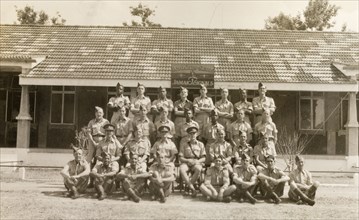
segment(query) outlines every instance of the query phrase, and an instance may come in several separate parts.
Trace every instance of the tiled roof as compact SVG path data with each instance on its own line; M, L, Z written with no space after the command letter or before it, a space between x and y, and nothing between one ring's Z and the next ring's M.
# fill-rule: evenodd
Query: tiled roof
M35 60L30 57L32 56L26 55L20 55L4 54L0 54L0 61L15 61L30 62L34 62ZM1 45L2 47L2 44Z
M260 30L199 29L163 28L147 28L84 26L39 26L1 25L0 36L0 49L1 55L48 56L25 77L55 78L124 79L155 79L170 80L171 74L171 63L215 64L215 81L222 82L230 82L234 81L245 82L298 82L321 83L348 83L349 79L330 63L334 60L346 63L352 63L359 62L359 33L331 32L270 31Z

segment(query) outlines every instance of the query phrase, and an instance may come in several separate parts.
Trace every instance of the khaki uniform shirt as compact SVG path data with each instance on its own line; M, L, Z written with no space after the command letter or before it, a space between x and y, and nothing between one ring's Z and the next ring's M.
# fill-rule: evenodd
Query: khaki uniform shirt
M123 93L121 96L117 96L113 97L110 98L108 104L110 104L120 106L126 106L124 107L129 108L131 102L130 101L128 97L123 95Z
M100 174L105 174L113 172L117 173L119 170L119 164L115 161L114 161L110 163L108 167L105 167L102 162L100 162L97 164L96 165L92 170L92 171L97 173Z
M172 156L170 155L174 155L178 153L178 151L174 143L169 139L168 139L164 141L160 140L156 141L152 148L150 152L154 155L156 155L157 151L159 153L163 153L165 154L167 159L168 159ZM165 162L173 162L168 160Z
M312 179L311 173L309 171L305 170L302 171L302 172L297 169L296 169L292 171L289 176L291 180L295 182L295 183L299 183L305 185L311 185L313 184Z
M134 98L131 103L131 107L134 108L138 109L141 105L146 107L146 108L148 112L148 116L150 113L151 106L151 102L150 98L145 96L141 98L138 96ZM138 112L135 116L135 118L136 120L139 116Z
M152 104L151 108L156 108L157 110L162 107L164 107L168 108L169 113L168 117L171 118L171 113L173 110L174 106L173 101L167 98L163 99L158 99L153 101ZM158 114L155 118L155 122L158 122L156 121L160 120Z
M278 131L275 124L272 122L267 122L263 124L263 123L260 122L255 125L254 133L258 136L261 132L263 134L267 134L270 138L274 138Z
M180 133L180 137L186 137L188 136L187 129L190 127L194 127L192 126L199 128L199 126L197 122L193 120L189 121L191 122L183 122L185 123L181 126Z
M229 183L229 176L228 169L224 167L221 167L219 170L215 167L213 166L208 168L206 174L205 178L205 182L210 182L211 185L215 187L220 187L224 186L224 185L228 187Z
M216 141L210 145L210 152L211 160L213 160L214 156L219 157L225 158L232 157L232 146L226 141L221 142L217 141Z
M241 158L241 155L245 153L246 154L251 157L250 161L252 161L253 153L253 149L250 145L246 143L245 145L241 145L241 144L238 145L233 147L233 156L236 158Z
M245 132L247 135L247 141L250 141L250 135L253 131L250 124L247 122L245 121L241 122L235 121L229 126L228 131L231 135L233 139L236 144L239 144L239 140L240 132Z
M80 160L78 164L75 160L72 160L67 163L68 167L68 173L70 176L74 176L79 174L85 171L86 170L90 171L90 166L88 162L84 159Z
M183 142L180 147L179 156L188 159L190 158L197 159L204 157L206 154L204 144L201 142L196 140L195 143L191 144L189 143L191 142Z
M158 172L161 178L165 178L172 177L174 174L174 169L173 165L169 164L159 165L158 163L153 163L149 169L149 173L151 173Z
M148 118L146 116L146 118L142 120L140 119L134 119L134 124L132 125L136 128L142 129L142 132L144 136L149 137L153 135L155 131L156 131L155 126L152 121Z
M213 142L215 141L217 137L217 133L219 129L223 130L225 129L224 126L219 123L217 123L214 125L211 124L213 123L209 123L204 127L203 132L203 137L209 142Z
M267 169L269 168L265 168L261 171L259 172L266 176L271 177L275 179L279 179L286 175L283 171L276 167L272 170ZM275 186L271 181L268 181L268 182L272 187Z
M129 117L124 117L124 119L119 119L116 121L115 122L116 131L115 133L117 137L126 137L131 133L133 132L133 124Z
M243 110L242 109L246 111L247 110L251 111L252 113L253 109L253 106L251 102L245 101L240 101L236 103L235 103L234 107L239 110Z
M273 98L269 97L265 97L262 99L259 97L255 97L252 102L254 111L255 110L266 109L270 109L271 115L274 112L276 108Z
M129 155L131 153L136 154L140 157L142 157L145 155L150 155L150 151L151 145L148 139L144 138L146 139L140 139L137 141L133 139L127 144L125 149L124 152L125 155Z
M221 99L215 103L215 107L221 112L225 113L229 113L233 118L234 111L233 104L229 101L228 100L224 101ZM231 118L229 118L219 117L219 124L220 122L223 126L227 126L227 121L231 120Z
M244 181L248 182L256 179L257 177L257 172L256 168L252 165L249 165L246 169L242 166L240 165L238 165L234 167L233 173L233 177L241 178Z
M113 157L120 157L121 155L122 149L123 147L117 139L111 138L108 140L106 140L106 138L99 142L99 145L96 152L96 156L101 156L102 151L103 152L106 152L110 154Z
M174 106L175 110L180 111L184 111L185 108L187 108L191 110L193 110L193 103L187 99L184 102L180 99L178 100L174 103ZM177 116L175 117L180 117L178 116ZM184 115L183 117L185 117Z
M262 147L262 145L256 145L253 152L254 156L259 156L259 160L264 163L265 163L265 160L267 156L271 155L275 157L277 156L275 148L269 146L265 148Z
M142 164L137 164L136 167L132 167L129 163L120 173L122 174L129 175L133 175L146 173L146 167L141 165ZM135 184L140 182L144 182L148 180L144 178L139 178L135 180L131 180L129 179L127 180L131 182L129 183Z
M88 124L88 128L92 130L91 131L92 136L99 135L105 135L104 125L109 124L109 121L106 119L103 118L99 120L95 119L92 119Z

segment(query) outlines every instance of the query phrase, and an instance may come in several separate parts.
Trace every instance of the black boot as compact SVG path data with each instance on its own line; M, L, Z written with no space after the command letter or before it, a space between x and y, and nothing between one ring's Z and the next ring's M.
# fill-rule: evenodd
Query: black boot
M140 199L136 194L130 187L127 191L127 193L129 196L130 197L131 197L134 202L139 203L140 201Z
M311 206L313 206L315 203L315 201L310 199L311 198L309 198L299 189L297 188L293 190L295 194L299 196L301 199L303 201Z
M72 187L71 188L72 194L71 198L73 199L77 199L79 196L79 194L76 187L74 186Z
M249 200L251 204L255 204L257 201L250 193L247 189L244 193L245 197Z

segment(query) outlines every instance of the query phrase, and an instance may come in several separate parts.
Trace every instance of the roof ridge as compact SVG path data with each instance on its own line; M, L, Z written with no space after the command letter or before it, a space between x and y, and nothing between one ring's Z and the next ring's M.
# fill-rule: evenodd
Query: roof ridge
M142 27L122 26L100 25L40 25L36 24L28 25L30 24L25 25L15 24L0 24L0 28L2 26L13 26L20 27L18 26L31 27L45 27L66 28L76 27L93 28L107 28L130 29L134 29L147 30L145 29L154 30L158 29L163 30L203 30L212 31L210 30L217 31L242 31L263 32L270 32L274 33L276 32L297 33L306 33L304 34L311 33L309 34L318 33L326 33L347 34L358 34L358 38L359 36L359 32L352 32L330 31L314 31L292 30L277 30L255 29L241 29L219 28L201 28L189 27L185 28L179 27Z

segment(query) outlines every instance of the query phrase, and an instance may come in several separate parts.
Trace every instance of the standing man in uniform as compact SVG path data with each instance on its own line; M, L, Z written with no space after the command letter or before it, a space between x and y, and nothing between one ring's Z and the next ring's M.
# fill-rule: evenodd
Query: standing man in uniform
M139 117L140 119L140 106L145 107L147 111L146 110L146 114L150 112L151 106L151 101L149 97L147 97L144 95L145 91L145 86L142 84L138 83L137 90L137 97L134 98L131 103L130 111L134 116L133 120L136 121ZM150 117L151 122L152 116L151 117L149 113L147 116Z
M126 108L123 106L122 106L118 108L118 116L114 121L114 122L110 124L116 125L115 126L116 130L115 133L118 140L121 144L123 146L125 146L132 138L133 128L133 124L130 118L126 117Z
M93 157L95 157L96 149L97 144L104 138L105 134L104 126L110 122L107 119L103 118L104 113L102 108L97 106L95 108L95 119L92 119L88 124L88 136L89 140L88 149L86 157L86 161L93 167L96 162L96 158Z
M133 126L135 130L137 129L141 129L143 133L144 137L145 137L152 143L154 142L155 138L156 129L154 124L153 123L147 116L147 108L144 106L140 105L138 115L138 117L133 119Z
M180 99L175 102L174 105L174 121L176 132L181 131L181 133L182 135L182 130L181 130L182 126L186 121L185 108L190 109L193 115L193 106L192 102L187 99L188 95L188 91L186 88L182 87L180 87ZM180 134L179 136L175 137L178 139L177 144L179 144L181 136Z
M233 105L228 99L228 89L222 88L221 89L221 100L217 101L215 104L216 109L218 110L218 115L219 117L218 122L225 127L226 131L227 131L231 123L231 120L233 117L234 110Z
M130 157L129 164L117 175L117 179L123 180L122 185L125 192L128 196L130 198L137 203L141 201L140 197L143 193L146 185L147 179L150 175L146 172L146 168L141 165L144 163L139 162L138 159L138 155L136 154L130 153Z
M241 132L240 130L239 135L239 143L234 146L233 149L233 156L235 161L234 162L234 166L242 164L241 163L241 158L243 154L244 154L248 155L250 159L250 163L254 162L253 161L253 149L247 142L247 133L245 132Z
M136 155L136 162L141 165L143 169L147 170L147 161L150 155L151 144L150 143L148 139L143 136L143 134L142 129L137 129L135 133L136 133L134 138L126 145L124 152L125 157L127 162L126 167L129 165L130 159L130 155L132 154Z
M252 196L254 187L257 183L257 172L256 168L252 165L250 163L251 157L245 153L241 155L241 165L237 165L234 167L233 178L233 182L235 183L237 195L240 202L242 202L243 198L247 198L250 202L250 203L254 204L258 201Z
M149 188L151 195L151 199L155 201L158 197L159 198L161 203L165 203L166 201L166 197L170 196L171 190L172 182L175 181L174 171L174 167L172 164L168 164L166 161L166 155L163 153L157 153L156 158L157 162L152 165L149 169L150 176L149 179L150 179Z
M203 195L207 197L207 201L213 200L222 202L227 202L227 203L231 201L231 197L229 196L237 189L234 187L229 187L230 182L229 175L228 171L226 167L222 166L223 162L221 157L216 157L218 158L214 158L214 166L208 168L206 173L205 180L203 184L201 184L200 189Z
M159 111L159 116L155 117L157 118L157 121L153 124L155 124L156 132L156 139L160 138L160 134L159 133L158 128L164 125L168 126L170 129L169 133L173 136L176 134L175 126L173 122L168 118L169 113L169 109L166 107L161 107L157 110Z
M199 137L202 138L204 130L204 126L210 121L209 118L211 112L214 108L213 100L209 97L207 97L207 89L204 84L200 84L200 96L195 98L193 102L194 111L195 115L195 120L199 125Z
M114 135L115 130L115 126L111 124L108 124L104 126L105 132L105 138L97 144L97 146L96 157L98 161L102 161L103 160L102 156L102 152L105 152L111 155L111 160L114 161L119 161L122 155L122 150L123 146L121 144L116 138Z
M185 141L181 143L179 155L179 160L181 164L179 168L181 176L192 192L192 197L196 197L197 193L194 187L194 185L197 181L201 174L202 166L205 161L205 157L206 153L203 143L196 139L198 130L198 127L195 126L187 128L187 130L189 141ZM187 173L189 170L193 173L190 179Z
M183 142L188 142L189 140L189 136L187 130L188 128L193 127L197 127L198 130L199 126L197 122L193 120L193 112L191 109L185 108L184 110L184 114L186 119L185 121L180 128L179 136L179 140L177 143L179 148ZM196 136L197 137L198 133Z
M96 165L92 170L91 174L90 174L93 179L94 177L94 182L95 188L98 194L98 199L100 200L104 200L107 196L108 193L110 193L114 185L115 181L115 177L119 170L119 164L115 161L111 160L111 156L110 154L106 152L101 152L102 162L97 163Z
M168 114L169 114L168 118L171 119L171 115L174 108L174 105L172 100L167 98L167 92L166 88L162 88L162 86L160 86L159 89L159 94L158 99L153 101L152 103L151 110L152 115L153 113L154 123L155 123L160 120L160 116L159 118L160 112L160 108L167 108Z
M289 198L293 201L298 203L298 205L303 204L308 204L311 206L315 205L315 200L314 202L316 191L320 184L317 180L313 182L311 173L305 169L304 168L304 158L300 156L296 155L295 160L297 168L291 172L289 176L290 178L289 185L290 183L290 189L288 193Z
M119 83L117 83L116 88L116 96L110 98L108 103L107 106L109 110L113 111L113 113L111 119L111 124L114 124L115 121L118 117L119 116L119 112L118 112L120 107L124 107L125 109L126 114L130 107L130 101L128 97L123 95L124 91L124 86Z
M216 141L213 143L209 145L209 152L211 161L211 165L214 165L214 158L222 157L223 166L226 167L230 174L234 173L231 165L232 153L232 146L226 141L225 140L225 133L224 128L217 130Z
M275 112L276 108L273 98L269 97L266 96L267 88L260 82L258 85L258 89L259 97L257 97L253 98L252 105L253 103L253 112L255 116L254 125L255 125L260 121L261 121L262 114L264 110L269 110L271 116L274 112Z
M241 89L240 87L239 92L239 98L240 98L239 102L235 103L234 108L238 110L243 110L245 114L245 118L244 120L251 125L252 125L251 120L251 118L253 110L253 106L251 102L247 101L247 90L245 89Z
M164 155L165 155L165 160L166 164L169 164L174 167L174 162L176 158L176 153L177 155L178 151L174 143L171 139L172 136L169 133L170 129L168 126L164 125L160 127L159 128L160 136L161 138L157 141L155 143L151 149L150 154L151 152L152 157L156 159L156 155L160 153Z
M277 135L278 131L274 122L272 122L272 121L269 110L268 109L264 110L262 114L261 121L256 124L254 129L254 133L257 140L256 141L256 145L260 139L260 135L262 134L266 134L269 138L269 145L274 148L277 141Z
M225 129L224 126L219 123L218 122L218 113L215 109L211 111L210 116L211 123L208 123L203 127L202 136L205 141L206 155L206 165L210 164L211 159L210 156L210 148L211 144L215 142L217 138L218 129L219 130L223 130Z
M232 123L228 129L229 135L229 139L233 146L238 146L240 141L240 133L246 133L247 140L248 144L252 139L252 134L253 132L251 126L248 122L245 121L245 113L243 109L240 109L236 112L237 120Z
M274 204L279 204L281 201L280 197L283 195L285 183L290 179L284 172L275 166L275 157L271 155L270 155L266 157L266 161L267 167L259 171L258 178L260 181L260 185L265 193L265 198L266 198L270 200L274 200Z
M73 152L74 158L74 160L69 161L64 167L62 171L60 173L64 179L64 184L66 188L69 192L68 196L71 196L72 199L76 199L79 197L79 193L84 193L89 183L89 179L90 167L89 163L83 158L83 150L79 148L74 148Z

